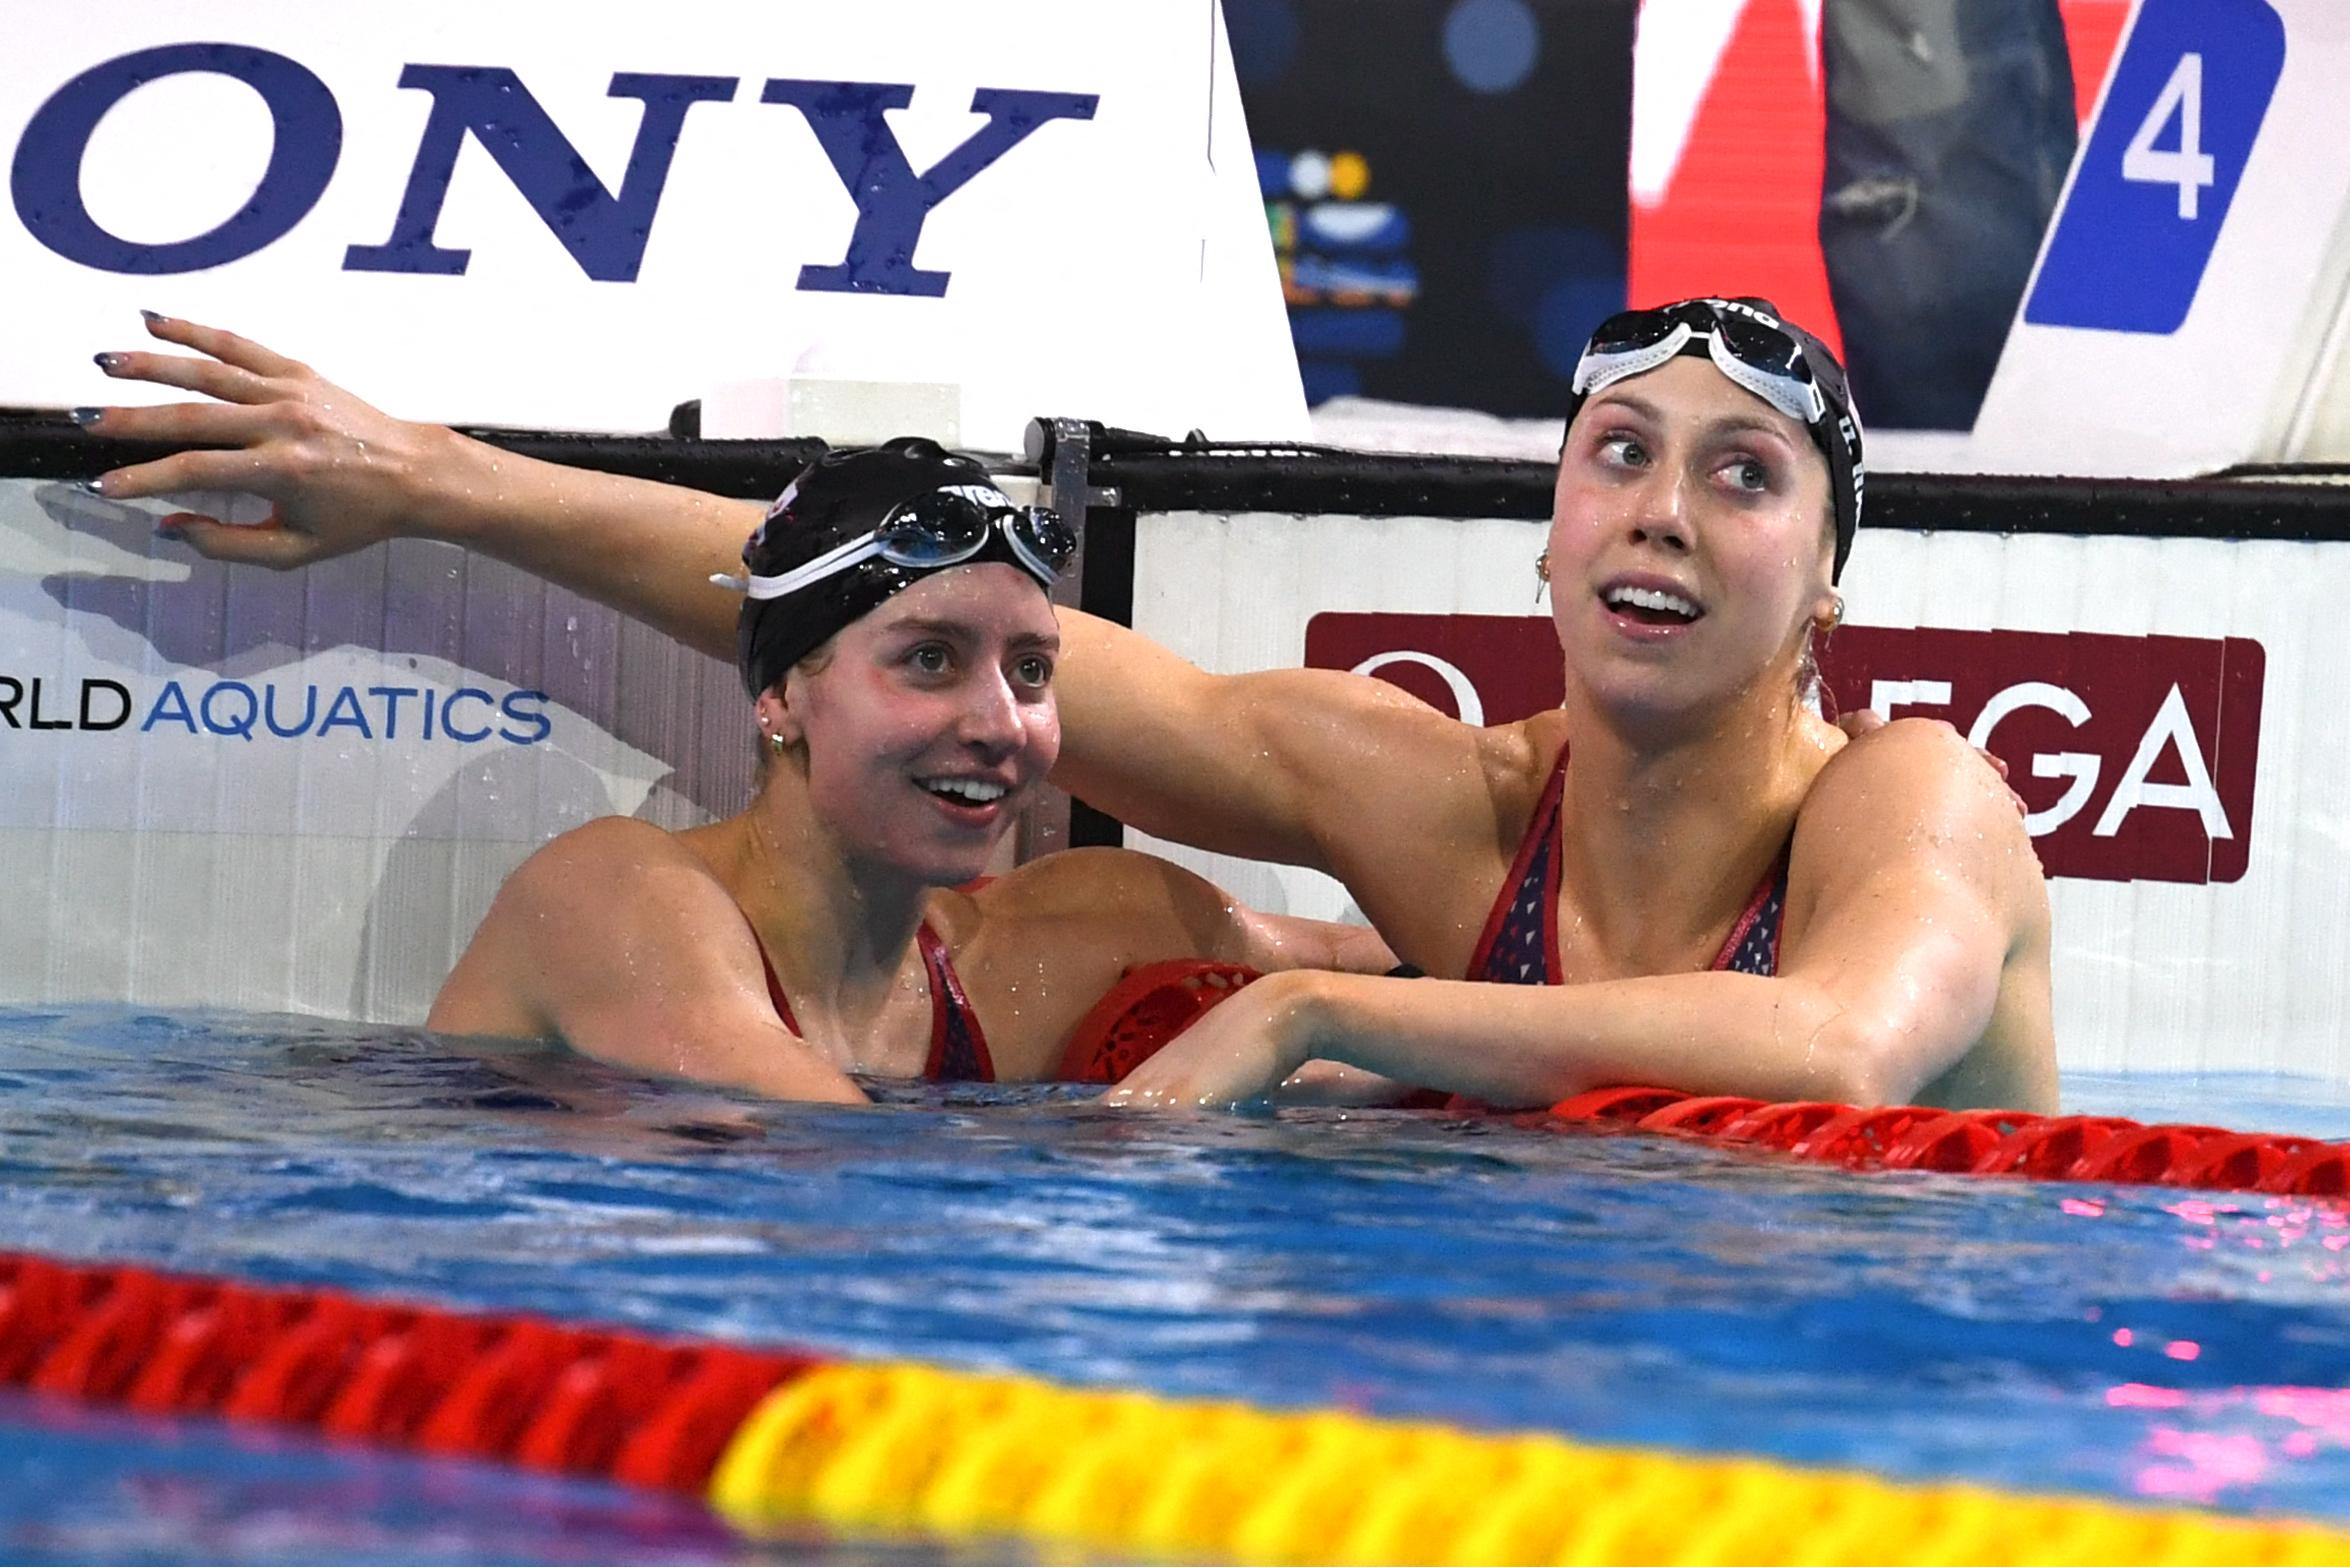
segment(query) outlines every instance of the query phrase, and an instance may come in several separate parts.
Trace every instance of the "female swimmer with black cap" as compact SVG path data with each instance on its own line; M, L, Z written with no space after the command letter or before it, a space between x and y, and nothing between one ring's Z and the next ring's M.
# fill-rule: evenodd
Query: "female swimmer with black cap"
M977 1081L1088 1073L1064 1055L1080 1016L1126 967L1178 957L1222 959L1262 969L1304 960L1385 966L1389 956L1367 931L1249 915L1192 875L1143 855L1100 849L1041 860L970 895L944 890L977 879L1059 749L1052 679L1059 638L1048 591L1076 541L1051 511L1013 506L980 465L920 439L823 457L792 482L743 549L738 656L762 737L761 784L752 808L721 823L677 833L615 817L559 837L511 877L440 992L427 1026L451 1034L560 1037L582 1052L634 1067L801 1099L860 1100L847 1074Z
M2046 887L2004 787L1947 725L1903 720L1848 745L1803 699L1811 643L1841 617L1837 583L1862 503L1861 433L1832 355L1762 301L1702 299L1610 319L1579 365L1541 574L1565 663L1562 707L1491 730L1460 725L1378 681L1327 670L1211 676L1125 628L1064 611L1056 683L1066 735L1055 780L1159 837L1327 871L1345 884L1398 953L1439 980L1297 973L1268 976L1226 1002L1128 1080L1127 1095L1146 1104L1226 1103L1268 1091L1306 1062L1338 1062L1502 1105L1541 1105L1597 1084L1636 1083L1762 1098L2049 1109L2055 1099ZM167 320L152 332L231 362L122 355L109 371L207 392L248 406L105 413L109 430L211 439L243 451L189 454L104 476L104 494L247 488L279 504L281 530L190 529L190 543L212 557L300 564L402 532L446 536L548 575L717 653L730 644L731 615L673 585L726 563L743 513L703 495L516 461L443 432L387 419L249 344Z

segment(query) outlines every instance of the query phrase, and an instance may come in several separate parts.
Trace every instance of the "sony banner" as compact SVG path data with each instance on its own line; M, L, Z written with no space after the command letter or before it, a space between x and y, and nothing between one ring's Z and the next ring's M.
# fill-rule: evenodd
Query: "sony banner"
M2331 607L2350 586L2350 545L1869 532L1843 583L1852 616L1820 656L1828 706L1943 719L2005 761L2052 888L2060 1057L2071 1068L2277 1071L2350 1077L2350 1052L2335 1022L2350 1005L2350 977L2334 951L2350 885L2350 738L2336 720L2333 695L2350 682L2350 633ZM1507 723L1558 701L1562 685L1557 641L1531 572L1542 529L1520 521L1157 516L1140 521L1135 625L1207 667L1230 671L1301 664L1374 674L1473 724ZM1357 917L1342 888L1317 874L1196 853L1148 841L1259 906L1329 917ZM1223 586L1249 581L1245 611Z
M735 383L809 373L946 392L948 429L974 448L1016 452L1028 417L1069 412L1143 428L1302 435L1303 402L1216 0L1133 0L1105 13L1075 0L875 0L849 7L725 4L662 8L599 0L553 10L430 0L388 8L323 7L276 0L152 0L14 27L0 56L1 273L20 302L0 364L0 406L66 406L100 399L88 356L135 340L140 306L230 326L308 360L377 402L414 417L547 428L658 429L675 403Z

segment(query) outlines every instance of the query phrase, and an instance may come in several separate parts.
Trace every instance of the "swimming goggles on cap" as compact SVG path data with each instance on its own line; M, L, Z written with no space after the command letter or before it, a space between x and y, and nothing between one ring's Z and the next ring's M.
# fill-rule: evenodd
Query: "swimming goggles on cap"
M781 599L875 559L915 572L935 572L976 559L999 537L1017 563L1049 590L1077 546L1074 531L1049 507L1014 507L1000 491L988 485L952 485L915 496L892 509L871 533L846 541L787 572L772 576L715 574L710 581L745 593L752 601ZM776 509L789 506L789 492Z
M1825 420L1829 407L1799 342L1767 314L1734 301L1700 298L1657 309L1625 311L1608 319L1595 331L1576 368L1571 388L1578 397L1594 394L1616 382L1658 368L1702 339L1713 363L1729 379L1797 422L1811 428Z

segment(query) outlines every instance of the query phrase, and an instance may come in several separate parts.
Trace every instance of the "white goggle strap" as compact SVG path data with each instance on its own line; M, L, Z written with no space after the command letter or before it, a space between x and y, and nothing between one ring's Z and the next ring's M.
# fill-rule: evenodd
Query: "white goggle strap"
M1579 361L1570 390L1577 396L1593 395L1618 381L1655 369L1675 357L1694 335L1691 327L1684 322L1676 324L1666 337L1647 347L1608 352L1587 351Z
M882 553L883 544L877 531L860 538L850 540L788 572L775 576L761 576L746 574L713 574L709 580L714 584L744 593L752 600L780 599Z
M1726 377L1789 417L1808 427L1819 420L1825 412L1824 396L1815 382L1774 375L1747 364L1730 351L1719 332L1707 334L1709 355L1715 365Z
M1706 339L1709 358L1727 378L1806 427L1821 419L1827 406L1817 383L1769 374L1745 363L1729 350L1720 332L1699 332L1684 321L1652 346L1609 353L1587 352L1579 363L1570 389L1577 395L1590 396L1621 380L1646 373L1668 362L1700 335Z

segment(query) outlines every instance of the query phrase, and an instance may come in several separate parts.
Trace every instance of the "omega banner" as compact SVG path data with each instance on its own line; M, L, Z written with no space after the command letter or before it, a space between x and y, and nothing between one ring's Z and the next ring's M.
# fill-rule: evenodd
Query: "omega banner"
M1822 660L1834 704L1945 719L2006 762L2050 882L2055 912L2059 1041L2072 1068L2233 1069L2350 1075L2337 1021L2350 996L2337 945L2350 881L2350 736L2338 719L2338 693L2350 679L2350 636L2334 607L2350 586L2350 546L1869 532L1843 585L1853 616ZM1525 522L1180 516L1142 518L1137 549L1136 625L1208 667L1229 670L1303 664L1371 672L1472 723L1509 722L1559 699L1558 646L1530 570L1543 530ZM1342 888L1314 873L1195 854L1150 841L1258 905L1336 918L1354 915ZM1237 580L1249 582L1245 609L1228 600Z
M1084 0L862 0L856 5L485 5L439 0L372 8L249 0L146 0L12 26L0 55L0 151L9 175L0 215L0 270L17 300L0 365L0 406L67 406L101 399L89 355L136 341L138 307L228 325L306 359L371 399L409 416L545 428L658 429L674 403L745 382L804 374L945 389L948 429L970 447L1016 452L1028 417L1066 412L1144 428L1302 435L1303 401L1230 60L1215 0L1122 0L1113 25Z
M2114 881L2229 882L2246 872L2257 763L2264 652L2252 639L1889 628L1856 625L1840 631L1820 659L1832 710L1943 718L2008 764L2013 787L2027 804L2026 824L2048 874ZM1487 724L1511 722L1559 702L1562 685L1555 633L1548 617L1317 614L1306 627L1305 664L1380 675L1441 709Z

